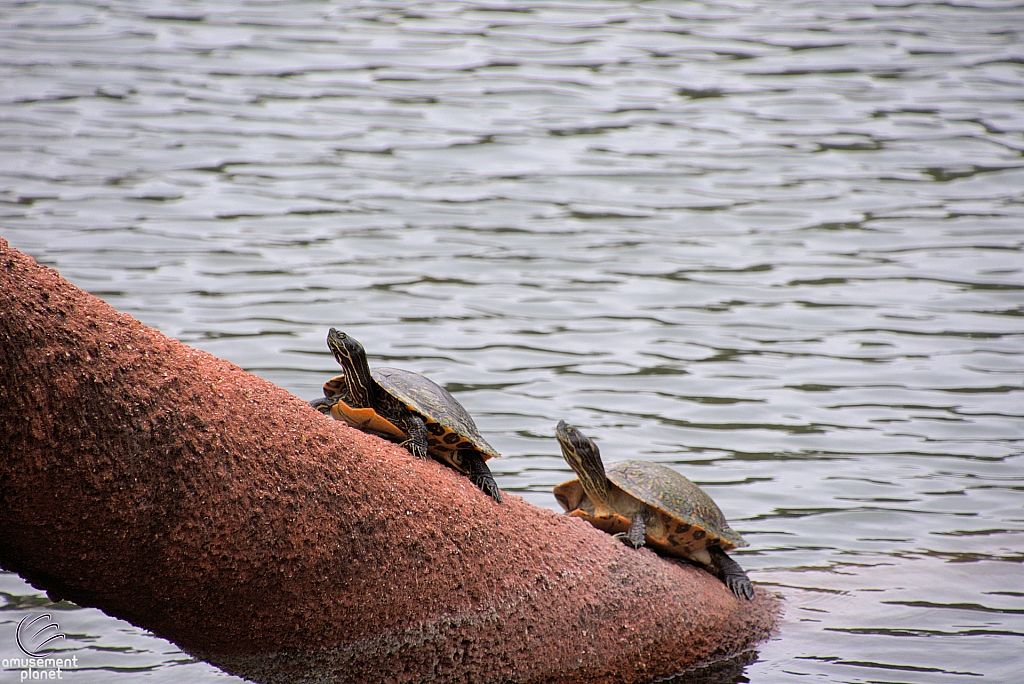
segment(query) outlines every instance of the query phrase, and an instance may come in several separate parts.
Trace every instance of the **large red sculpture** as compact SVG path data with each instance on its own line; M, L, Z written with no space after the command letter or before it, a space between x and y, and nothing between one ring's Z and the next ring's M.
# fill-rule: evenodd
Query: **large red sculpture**
M736 599L722 583L702 570L627 547L584 522L534 507L511 494L498 506L466 479L435 462L416 460L405 450L321 416L303 401L234 365L165 337L77 288L0 240L0 565L57 597L94 607L150 630L229 672L260 682L341 681L406 681L639 682L742 652L769 635L778 617L778 599L759 588L753 602Z

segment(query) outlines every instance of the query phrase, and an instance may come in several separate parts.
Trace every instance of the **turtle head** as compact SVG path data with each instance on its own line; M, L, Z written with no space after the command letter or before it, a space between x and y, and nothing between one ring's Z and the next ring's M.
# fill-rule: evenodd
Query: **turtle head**
M364 348L356 339L331 327L327 337L328 346L337 361L345 370L345 378L351 398L360 406L369 406L369 400L373 381L370 372Z
M608 504L608 482L598 448L594 442L574 427L568 424L564 420L559 422L556 428L556 435L564 458L577 475L584 490L595 503Z
M327 343L329 348L335 357L338 363L347 369L361 357L365 362L365 350L359 342L350 336L334 328L330 328L327 338Z

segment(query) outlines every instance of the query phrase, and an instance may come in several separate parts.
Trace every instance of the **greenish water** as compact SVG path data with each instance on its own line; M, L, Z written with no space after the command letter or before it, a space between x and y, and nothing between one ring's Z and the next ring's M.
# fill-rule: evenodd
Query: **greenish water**
M457 395L503 458L490 463L500 486L540 506L558 507L549 490L570 476L552 434L557 419L573 422L598 440L606 459L644 458L670 465L705 487L752 546L734 555L754 580L786 596L783 631L732 682L1017 682L1024 659L1024 106L1024 6L1018 3L710 2L611 3L27 2L0 6L0 235L78 285L161 331L242 366L307 399L337 368L323 341L329 326L361 339L374 363L422 372ZM64 675L72 683L234 680L143 631L94 611L63 605L53 611L82 667ZM15 657L14 626L46 600L12 574L0 574L0 657Z

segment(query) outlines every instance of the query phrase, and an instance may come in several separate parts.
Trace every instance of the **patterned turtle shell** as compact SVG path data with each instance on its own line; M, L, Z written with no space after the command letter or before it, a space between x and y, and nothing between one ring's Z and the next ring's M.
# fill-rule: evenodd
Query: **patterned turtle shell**
M716 542L724 551L749 545L738 533L731 529L720 509L708 495L689 479L672 469L660 464L636 460L617 461L606 468L606 475L610 481L626 493L661 513L664 529L664 538L650 540L656 545L669 550L680 548L701 548Z
M501 455L484 440L469 413L448 391L422 375L397 368L379 367L372 370L372 375L378 385L423 419L428 433L428 449L432 452L452 453L462 449L473 449L480 453L484 460ZM324 386L325 396L334 396L340 393L344 394L345 375L339 375L327 381ZM368 427L375 428L378 432L403 434L398 428L386 429L389 424L385 421L382 426L374 424L385 419L374 416L374 423L368 423Z
M610 464L605 471L608 480L626 495L646 505L656 514L647 521L646 534L648 545L665 554L689 558L694 551L713 545L728 550L749 545L739 534L730 528L722 512L710 497L686 477L663 465L637 460L626 460ZM613 510L610 516L597 517L594 504L584 491L578 478L556 485L553 491L556 499L569 515L583 518L596 527L610 534L627 533L632 519L623 511Z

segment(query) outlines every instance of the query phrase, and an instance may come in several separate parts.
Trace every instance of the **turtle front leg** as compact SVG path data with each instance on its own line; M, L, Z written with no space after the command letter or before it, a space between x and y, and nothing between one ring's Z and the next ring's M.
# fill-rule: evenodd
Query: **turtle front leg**
M418 416L409 411L408 413L401 421L401 428L409 436L406 440L400 443L400 445L410 451L413 455L424 459L428 459L428 433L424 421Z
M635 548L635 549L644 546L645 542L646 526L642 511L637 511L634 515L628 532L612 535Z
M470 480L497 503L502 503L502 498L500 490L492 474L481 455L475 451L466 449L461 451L462 462L468 466Z
M751 582L742 567L718 546L708 546L707 550L711 558L714 572L733 593L738 597L752 600L754 595L754 589Z

